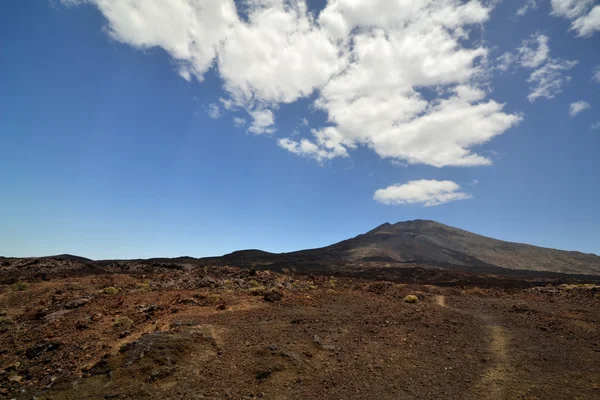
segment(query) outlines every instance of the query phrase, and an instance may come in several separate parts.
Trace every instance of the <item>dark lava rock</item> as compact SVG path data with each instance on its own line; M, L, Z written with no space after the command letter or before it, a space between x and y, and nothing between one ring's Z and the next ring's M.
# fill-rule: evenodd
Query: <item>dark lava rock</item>
M102 375L109 374L112 370L111 366L109 364L108 360L108 356L105 355L103 358L94 365L87 371L83 371L86 372L90 375Z
M269 291L264 294L263 299L268 302L277 302L282 300L283 294L280 290L275 289L270 291Z
M69 301L65 304L65 308L69 309L73 309L81 307L87 304L91 301L91 298L87 297L83 297L83 298L74 299Z
M25 354L27 358L31 359L37 357L42 354L49 351L54 351L58 349L61 345L61 341L49 341L45 342L41 342L34 346L27 349Z

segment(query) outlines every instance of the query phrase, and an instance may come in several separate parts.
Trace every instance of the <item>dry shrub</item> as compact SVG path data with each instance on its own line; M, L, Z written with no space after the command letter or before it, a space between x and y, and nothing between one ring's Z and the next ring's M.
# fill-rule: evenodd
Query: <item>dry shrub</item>
M103 293L111 295L115 295L119 293L121 289L119 288L112 287L108 287L103 289Z

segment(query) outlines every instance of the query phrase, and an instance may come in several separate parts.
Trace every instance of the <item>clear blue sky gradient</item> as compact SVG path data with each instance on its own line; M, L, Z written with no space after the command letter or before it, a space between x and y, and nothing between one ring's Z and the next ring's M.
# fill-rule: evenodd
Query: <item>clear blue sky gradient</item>
M573 79L556 99L528 102L527 70L519 69L492 77L493 99L505 103L506 112L523 112L524 122L477 149L480 154L495 154L493 166L468 168L418 166L396 167L365 147L352 151L349 159L336 159L323 165L280 149L274 139L293 131L305 116L314 127L326 119L321 113L310 111L311 98L277 109L277 132L274 137L253 135L233 126L230 113L218 120L208 118L204 108L222 96L222 83L214 71L208 73L204 82L187 82L175 73L172 59L161 49L140 51L110 39L103 30L104 16L93 6L65 8L48 1L0 1L0 256L35 256L70 253L96 259L191 255L197 257L223 254L234 250L254 248L277 252L324 246L370 230L381 223L417 219L431 219L491 237L549 247L600 253L600 131L589 128L600 116L600 85L591 81L591 72L600 62L600 34L582 40L569 31L569 21L549 16L549 2L541 2L540 9L519 19L513 17L519 1L500 2L485 27L485 39L496 46L494 57L513 49L534 31L550 36L552 56L580 61L569 73ZM416 179L454 180L474 198L427 208L420 205L386 206L373 201L374 190ZM568 116L569 103L584 99L593 107L574 118ZM480 184L468 186L475 178Z

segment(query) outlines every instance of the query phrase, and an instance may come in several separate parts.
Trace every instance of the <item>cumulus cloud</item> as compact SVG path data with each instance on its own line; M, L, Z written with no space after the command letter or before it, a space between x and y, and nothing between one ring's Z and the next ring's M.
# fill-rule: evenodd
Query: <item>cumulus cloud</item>
M550 59L548 62L538 69L533 72L528 79L530 86L530 91L528 98L530 102L534 102L537 98L544 97L548 99L554 98L558 94L562 93L563 87L571 80L571 76L565 76L562 72L569 70L577 64L577 61L572 61L560 59Z
M474 148L503 133L521 121L520 114L504 112L504 105L488 98L489 93L480 89L485 86L488 50L480 41L469 41L470 33L488 20L494 2L451 0L328 0L321 12L309 11L305 1L267 0L216 1L210 0L86 0L97 7L107 19L106 30L113 39L140 48L161 47L172 56L182 78L201 80L211 67L221 76L226 96L219 100L224 110L246 110L250 120L248 131L257 134L275 132L275 117L273 111L280 105L315 96L314 107L326 113L328 122L311 130L310 136L293 140L285 137L277 144L295 154L322 160L349 156L348 151L362 145L368 147L381 157L411 164L419 163L438 167L488 165L492 160L475 152ZM539 39L535 48L520 57L532 65L539 65L547 55L547 39Z
M577 31L579 37L588 37L600 30L600 5L594 5L594 0L552 0L552 15L569 19L572 22L571 29Z
M528 11L532 10L536 10L538 7L537 0L526 0L522 6L517 10L516 15L521 17L525 15Z
M570 118L571 117L573 117L585 110L591 107L591 105L587 102L582 100L570 104L569 111Z
M271 110L266 109L264 110L257 110L250 112L250 115L253 119L248 130L250 132L256 134L260 134L267 133L269 134L274 132L274 128L271 128L275 122L274 116Z
M106 30L113 39L141 49L156 47L161 47L177 61L179 73L188 80L193 76L202 81L205 72L210 68L217 53L217 49L233 27L239 20L233 0L217 1L206 1L172 0L168 1L156 0L147 1L131 0L88 0L99 8L108 21Z
M280 147L298 155L310 157L315 159L320 162L337 157L348 157L348 153L344 148L330 149L321 148L317 145L306 139L302 139L299 141L292 140L289 138L283 138L278 140L278 144Z
M468 194L460 191L460 186L454 182L447 180L443 181L433 180L416 180L401 184L392 185L386 188L377 190L374 195L374 200L387 205L422 204L426 207L435 206L454 201L468 199L472 197Z
M479 181L476 179L473 180L473 181L469 183L469 186L474 186L479 184Z
M206 108L206 111L209 117L213 119L217 119L221 117L221 111L218 105L214 103L210 103Z
M237 117L235 117L233 118L234 126L238 127L242 127L246 125L247 121L243 118Z

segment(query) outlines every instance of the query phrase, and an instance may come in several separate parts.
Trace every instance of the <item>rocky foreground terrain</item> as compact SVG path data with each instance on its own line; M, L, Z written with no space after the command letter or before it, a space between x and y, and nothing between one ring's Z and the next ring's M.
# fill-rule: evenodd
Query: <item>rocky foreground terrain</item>
M26 259L0 258L0 399L478 399L600 399L600 287L584 278L567 279L559 275L527 278L414 265L390 269L387 263L367 263L351 270L335 265L325 271L312 261L288 267L280 263L264 266L241 265L231 266L222 259L214 263L194 259L96 262L65 256L54 258Z

